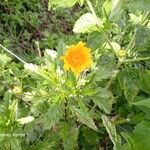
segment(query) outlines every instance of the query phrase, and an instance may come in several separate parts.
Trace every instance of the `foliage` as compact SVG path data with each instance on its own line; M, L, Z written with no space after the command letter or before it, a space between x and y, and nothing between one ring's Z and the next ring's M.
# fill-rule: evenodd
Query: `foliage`
M7 42L12 42L9 38L6 40L5 35L1 42L5 47L1 45L0 64L0 79L1 83L0 88L0 149L24 150L31 149L31 150L62 149L68 150L77 149L89 149L142 150L149 150L150 128L150 60L149 54L150 30L150 6L148 0L101 0L92 1L88 0L66 0L68 1L49 0L48 4L50 12L61 13L66 11L70 13L72 8L78 7L82 10L74 16L76 20L70 17L69 19L65 16L70 22L72 32L66 35L60 29L55 33L51 30L47 37L45 34L43 38L39 38L37 43L38 56L26 57L28 60L33 57L32 63L28 63L20 58L21 63L4 52L4 50L11 54L10 50L4 48L10 46ZM1 23L5 24L0 32L8 34L6 30L6 23L9 23L12 32L19 34L17 28L23 27L23 34L29 24L24 24L21 17L26 16L30 20L32 25L36 28L39 26L41 20L36 17L42 10L42 14L49 13L41 6L40 2L21 0L16 4L10 1L3 1L0 7L4 7L3 10L10 7L13 12L8 17L4 11L1 18ZM89 49L92 56L93 62L92 66L84 69L78 76L69 69L63 69L64 64L60 57L65 55L69 45L76 44L80 41L84 41ZM57 28L58 24L54 21L52 24ZM30 39L26 42L32 45ZM43 39L49 44L44 44ZM42 50L39 45L44 45ZM33 16L31 12L37 12ZM16 54L12 55L18 58ZM48 36L52 34L52 37Z

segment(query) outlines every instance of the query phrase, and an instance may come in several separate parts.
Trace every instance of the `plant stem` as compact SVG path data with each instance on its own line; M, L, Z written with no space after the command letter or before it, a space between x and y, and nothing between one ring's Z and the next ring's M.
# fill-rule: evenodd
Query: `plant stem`
M68 118L67 113L67 107L68 103L66 99L65 98L64 105L65 109L64 107L64 112L65 116L64 114L65 121L66 123Z
M40 49L39 42L37 40L35 43L37 47L39 57L42 57L42 54Z
M97 18L97 16L91 2L89 1L91 0L86 0L87 4L88 4L89 8L93 15Z
M88 5L90 10L95 18L97 19L98 25L99 27L101 24L101 23L97 16L95 11L90 0L86 0L86 1Z
M1 47L7 52L12 55L16 58L21 62L25 64L26 64L26 62L15 54L0 44L0 48Z
M134 62L143 61L150 60L150 57L145 57L143 58L139 58L131 59L127 59L122 61L123 63L126 62Z

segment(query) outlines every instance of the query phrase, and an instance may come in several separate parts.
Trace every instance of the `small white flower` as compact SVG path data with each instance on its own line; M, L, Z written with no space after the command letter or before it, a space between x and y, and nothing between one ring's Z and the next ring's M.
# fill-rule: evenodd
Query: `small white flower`
M63 69L62 71L58 65L58 69L57 67L56 72L58 76L62 76L63 74Z
M36 65L31 63L26 63L24 66L24 68L33 72L37 73L39 69L40 68Z
M77 87L84 86L86 84L86 80L84 79L80 79L78 82Z
M17 119L18 124L19 123L22 124L26 124L32 122L34 119L34 117L30 116L28 116L23 118Z
M46 48L45 52L48 56L49 55L52 59L53 60L57 58L57 52L53 50L47 49Z
M23 100L26 101L31 101L33 98L35 94L34 92L25 92L24 95Z

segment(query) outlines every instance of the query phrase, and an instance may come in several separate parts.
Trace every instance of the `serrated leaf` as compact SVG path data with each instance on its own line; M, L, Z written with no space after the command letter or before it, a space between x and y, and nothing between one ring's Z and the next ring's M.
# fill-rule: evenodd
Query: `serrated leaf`
M77 107L72 107L70 108L73 113L75 113L78 118L78 121L81 122L81 123L86 125L94 130L97 130L97 128L93 120L93 119L88 111L88 110L84 104L83 102L82 104L81 100L79 103L80 109L76 108Z
M89 13L85 13L87 14L83 14L76 22L73 29L73 32L78 33L83 33L95 31L98 31L98 29L97 25L99 25L98 17L97 19L93 14Z
M121 142L121 139L119 135L117 134L115 126L111 120L107 117L104 115L102 115L102 119L104 126L105 126L110 138L114 145L114 150L117 150L117 147L120 146Z
M46 114L41 118L39 118L39 122L43 123L43 124L45 128L45 129L49 129L56 125L60 120L62 117L63 113L62 110L63 112L62 106L63 105L59 104L55 103L57 104L52 104L49 109L48 109ZM36 122L36 119L35 120Z
M149 148L150 131L150 121L143 121L138 124L137 125L134 130L132 134L132 136L131 136L135 143L135 145L134 150L148 150Z
M114 98L113 100L113 96L111 92L105 89L99 89L97 93L92 97L91 98L96 105L102 110L106 113L109 114L111 113L112 106Z
M97 31L93 32L88 35L87 42L88 46L93 50L95 50L101 47L105 42L107 38L106 33L102 32L104 31L96 32Z
M68 123L63 123L60 130L61 130L60 133L60 135L63 141L63 146L64 150L76 149L77 145L78 134L79 132L78 128L73 126L72 124ZM71 134L71 139L70 137Z
M119 78L120 82L120 84L123 90L124 90L124 94L126 98L129 102L133 100L136 95L138 94L140 87L140 76L138 70L137 70L133 68L132 69L130 68L128 69L126 69L122 71Z

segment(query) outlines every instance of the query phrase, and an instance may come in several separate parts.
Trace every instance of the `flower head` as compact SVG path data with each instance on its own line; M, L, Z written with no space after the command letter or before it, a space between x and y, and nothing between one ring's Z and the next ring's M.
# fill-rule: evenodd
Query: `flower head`
M80 42L75 45L70 45L72 46L68 47L66 52L64 56L61 57L61 58L64 62L64 69L66 70L70 70L78 76L81 72L90 67L92 63L92 57L90 51L90 49L84 45L86 44L84 43L80 41Z
M49 49L47 49L46 48L45 53L50 56L53 61L57 58L57 52L53 50Z

